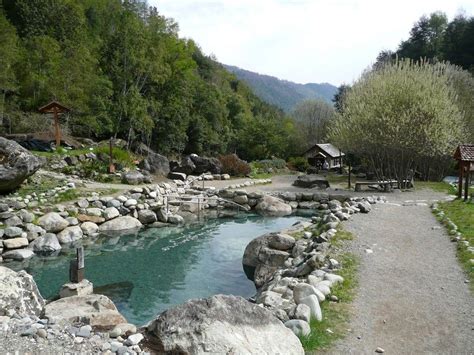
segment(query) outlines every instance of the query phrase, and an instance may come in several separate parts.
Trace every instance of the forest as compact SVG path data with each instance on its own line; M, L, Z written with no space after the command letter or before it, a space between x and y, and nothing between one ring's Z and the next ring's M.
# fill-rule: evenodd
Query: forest
M205 55L193 40L178 37L178 23L161 15L156 8L150 7L143 0L4 0L0 11L0 120L3 133L36 132L48 131L50 123L38 114L38 108L54 98L72 109L63 126L71 135L99 140L114 137L125 139L130 145L142 141L161 154L172 155L191 153L215 155L230 152L249 160L268 158L272 156L286 157L300 153L301 148L293 143L297 132L294 121L281 110L262 101L244 84L214 59Z

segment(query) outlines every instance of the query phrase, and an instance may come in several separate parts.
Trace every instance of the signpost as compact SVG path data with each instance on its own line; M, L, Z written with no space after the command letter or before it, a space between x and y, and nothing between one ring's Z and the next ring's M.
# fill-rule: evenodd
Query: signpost
M59 118L59 114L70 112L71 110L65 106L54 100L46 105L39 108L40 113L46 113L53 114L54 125L55 139L56 149L60 148L61 138L61 134Z

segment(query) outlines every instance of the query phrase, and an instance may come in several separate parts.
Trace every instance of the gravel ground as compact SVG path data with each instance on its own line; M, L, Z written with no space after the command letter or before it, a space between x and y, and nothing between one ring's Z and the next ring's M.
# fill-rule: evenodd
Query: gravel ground
M445 199L445 195L425 190L417 192L387 194L389 203L373 205L373 211L367 215L355 215L351 221L344 223L346 229L352 232L357 236L350 247L354 253L361 257L361 266L359 276L359 289L353 305L353 315L349 326L350 332L346 338L336 343L329 353L334 354L371 354L380 346L388 354L474 354L474 298L465 282L466 278L456 259L455 246L433 216L428 206L429 202L438 199Z

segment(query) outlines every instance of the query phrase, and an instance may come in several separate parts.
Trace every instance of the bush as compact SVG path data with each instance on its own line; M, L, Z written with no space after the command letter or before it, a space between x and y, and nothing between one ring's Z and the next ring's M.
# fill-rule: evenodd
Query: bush
M269 173L284 169L286 168L286 164L285 160L276 158L271 158L273 159L269 159L252 162L252 167L260 173Z
M218 158L222 165L222 173L228 174L232 176L246 176L251 173L251 168L249 164L245 161L241 159L235 154L229 154L227 155L222 155L218 157Z
M304 172L307 171L310 166L310 164L308 162L307 158L303 157L293 157L288 159L288 164L290 168L291 169L296 170Z
M114 162L130 168L135 166L134 162L135 158L133 154L127 150L117 147L113 147L112 153ZM110 150L109 146L103 145L95 148L94 153L98 155L103 155L108 157L110 153Z

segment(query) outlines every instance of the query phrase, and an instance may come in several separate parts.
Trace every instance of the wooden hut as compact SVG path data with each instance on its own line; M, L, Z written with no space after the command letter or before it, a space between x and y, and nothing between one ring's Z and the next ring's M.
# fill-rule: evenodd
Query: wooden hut
M464 199L467 201L470 182L470 176L474 170L474 144L465 144L458 146L454 154L454 159L458 160L459 168L458 198L461 198L463 194L463 178L465 179L464 184Z

